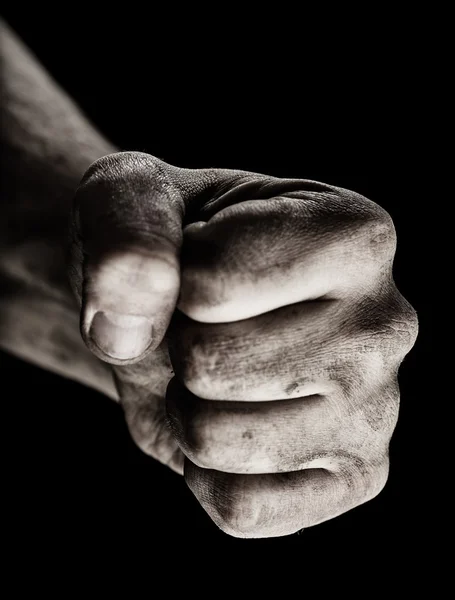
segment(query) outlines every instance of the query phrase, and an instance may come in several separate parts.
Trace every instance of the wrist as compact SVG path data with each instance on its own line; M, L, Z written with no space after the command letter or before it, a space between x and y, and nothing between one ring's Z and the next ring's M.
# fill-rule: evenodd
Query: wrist
M0 249L0 347L26 360L95 388L113 398L117 398L110 367L94 357L83 344L79 331L79 310L68 283L66 265L68 217L72 199L82 175L94 160L117 150L89 122L74 103L53 80L9 28L0 20L2 70L0 74L2 93L0 140L1 144Z

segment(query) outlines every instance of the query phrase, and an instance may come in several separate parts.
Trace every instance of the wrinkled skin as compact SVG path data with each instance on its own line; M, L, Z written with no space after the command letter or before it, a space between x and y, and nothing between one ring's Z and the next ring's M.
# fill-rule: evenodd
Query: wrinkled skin
M214 522L228 534L239 537L268 537L285 535L334 517L376 496L387 482L388 446L397 420L399 401L396 371L416 340L417 315L396 288L391 274L396 242L394 227L387 212L354 192L307 180L283 180L258 174L212 169L192 171L173 167L143 153L119 153L92 125L7 26L0 20L1 87L0 302L0 347L28 361L89 386L121 402L132 437L143 450L181 474ZM71 202L69 270L65 262L67 225Z
M176 168L142 152L113 153L94 162L84 176L73 202L69 275L72 289L81 306L81 334L88 348L98 358L113 365L117 389L132 436L142 450L181 473L205 510L222 530L236 537L267 537L287 535L339 515L375 497L386 484L389 469L388 446L397 421L399 405L398 367L417 339L417 314L396 288L391 272L397 240L392 220L381 207L354 192L311 181L283 179L246 172L211 169L191 170Z

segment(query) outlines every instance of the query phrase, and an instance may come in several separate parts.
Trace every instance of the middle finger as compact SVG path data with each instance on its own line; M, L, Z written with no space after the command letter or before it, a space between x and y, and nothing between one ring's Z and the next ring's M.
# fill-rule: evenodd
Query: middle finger
M362 373L374 374L379 365L377 352L365 352L365 343L354 308L338 300L295 303L251 318L229 323L199 323L176 310L167 335L170 357L177 376L186 388L200 398L211 400L263 401L296 398L318 394L326 396L341 391L348 395L352 386L362 386Z

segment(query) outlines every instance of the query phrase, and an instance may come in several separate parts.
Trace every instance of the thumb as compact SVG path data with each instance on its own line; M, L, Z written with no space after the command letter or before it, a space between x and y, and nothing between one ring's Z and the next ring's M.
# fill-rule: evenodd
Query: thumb
M88 348L101 359L112 364L130 364L141 360L161 343L170 321L178 299L180 284L180 250L182 242L182 224L185 208L184 202L177 188L168 177L169 166L150 155L132 152L124 152L103 157L91 165L78 188L73 205L71 224L72 244L70 260L70 282L81 303L81 334Z

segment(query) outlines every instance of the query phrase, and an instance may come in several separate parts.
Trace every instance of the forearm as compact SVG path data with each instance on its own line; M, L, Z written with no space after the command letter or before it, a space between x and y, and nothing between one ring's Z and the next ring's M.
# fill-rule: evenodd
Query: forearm
M115 147L98 133L67 95L50 77L8 27L0 19L0 85L2 93L1 115L0 279L0 347L24 359L95 388L114 398L116 394L109 367L91 355L80 338L78 309L66 278L66 242L69 207L76 188L85 170L97 158L116 151Z

